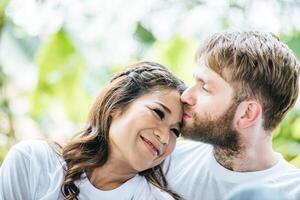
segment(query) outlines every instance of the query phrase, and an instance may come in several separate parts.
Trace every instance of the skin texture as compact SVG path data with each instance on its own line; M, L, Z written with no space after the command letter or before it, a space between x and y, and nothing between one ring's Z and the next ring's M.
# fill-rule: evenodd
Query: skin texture
M182 100L187 103L185 107L184 123L183 130L184 136L191 139L203 141L229 150L238 151L240 147L238 145L238 133L232 126L232 121L234 117L237 106L237 104L233 99L233 91L229 84L224 81L218 74L211 70L202 62L194 74L195 82L182 96Z
M214 146L214 154L217 161L226 168L236 171L256 171L266 169L274 165L277 161L274 153L272 149L272 140L271 133L264 130L263 126L262 109L261 103L256 100L251 99L239 102L235 98L234 88L218 74L207 66L205 62L205 58L201 58L194 75L195 82L182 94L181 99L184 104L183 124L182 133L184 137L199 141L210 143Z
M176 144L176 134L179 134L182 116L182 105L180 101L180 95L178 91L162 89L163 90L148 93L140 97L133 102L125 109L112 115L112 121L109 133L109 141L110 151L109 158L106 164L92 172L90 179L93 185L101 189L112 189L117 187L134 176L139 172L160 164L173 150Z

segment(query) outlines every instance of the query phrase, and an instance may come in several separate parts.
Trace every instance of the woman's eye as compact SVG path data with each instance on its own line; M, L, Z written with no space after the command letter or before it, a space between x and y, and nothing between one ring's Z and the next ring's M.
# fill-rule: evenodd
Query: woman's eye
M158 115L161 120L163 120L165 116L164 112L158 109L153 109L154 112Z
M170 130L177 136L175 137L178 137L180 136L180 131L174 128Z

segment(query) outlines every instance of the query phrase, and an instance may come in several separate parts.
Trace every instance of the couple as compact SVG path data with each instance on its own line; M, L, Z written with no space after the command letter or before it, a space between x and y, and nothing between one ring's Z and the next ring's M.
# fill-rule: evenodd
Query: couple
M272 132L295 103L298 95L298 84L299 64L291 51L273 34L249 31L247 32L227 32L214 34L206 40L197 53L197 67L194 74L195 83L185 90L185 85L161 65L149 62L140 62L129 66L114 76L110 82L101 92L92 107L86 129L64 146L55 143L42 141L25 141L14 146L7 155L0 170L0 197L5 200L34 199L50 200L55 199L150 199L221 200L240 185L253 184L261 184L281 192L286 198L294 200L300 199L300 170L286 162L281 155L272 150ZM176 139L182 133L185 139L178 141L175 149Z

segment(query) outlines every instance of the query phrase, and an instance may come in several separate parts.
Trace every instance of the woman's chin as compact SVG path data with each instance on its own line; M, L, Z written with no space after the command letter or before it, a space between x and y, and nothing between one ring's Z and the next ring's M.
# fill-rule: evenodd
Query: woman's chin
M136 171L141 172L145 171L156 166L160 164L162 162L158 163L154 162L156 163L136 163L133 165L132 165Z

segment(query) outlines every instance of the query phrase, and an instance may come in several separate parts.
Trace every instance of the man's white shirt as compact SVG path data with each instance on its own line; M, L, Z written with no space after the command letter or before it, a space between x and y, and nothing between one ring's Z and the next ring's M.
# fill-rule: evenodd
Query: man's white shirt
M175 149L171 156L165 161L164 168L166 172L166 176L171 189L175 191L185 199L188 200L222 200L228 195L230 191L238 186L246 184L265 184L287 195L290 200L300 200L300 169L299 169L285 161L281 154L276 153L278 161L273 167L265 170L253 172L236 172L228 170L219 164L215 159L212 146L201 142L196 142L188 140L184 140L182 141L178 141Z

